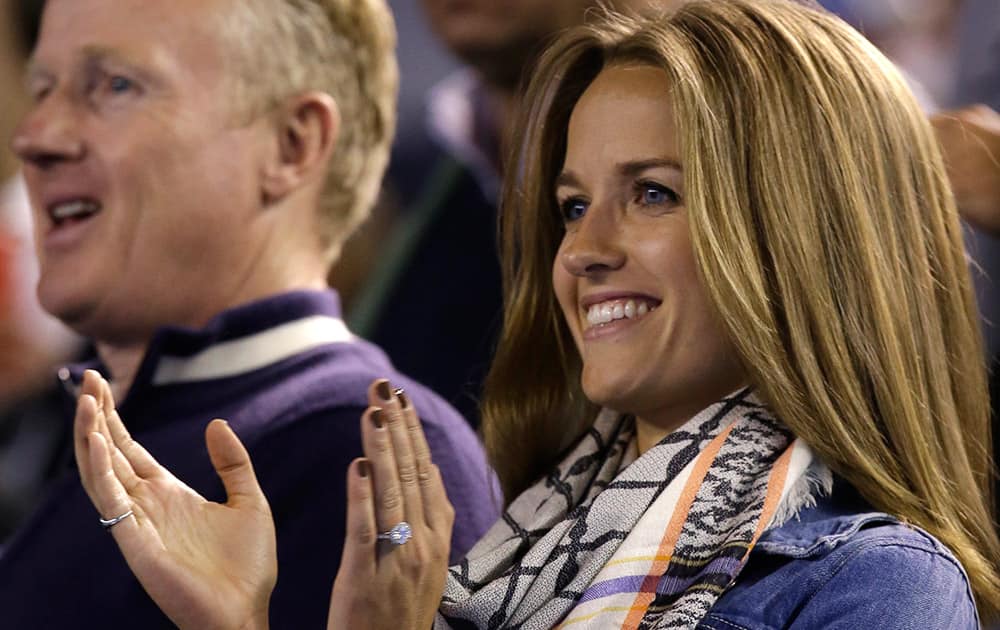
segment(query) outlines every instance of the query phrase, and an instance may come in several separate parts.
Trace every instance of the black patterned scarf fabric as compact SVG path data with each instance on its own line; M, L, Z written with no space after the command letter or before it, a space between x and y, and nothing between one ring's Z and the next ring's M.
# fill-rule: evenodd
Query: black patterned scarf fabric
M634 419L608 410L601 411L593 427L549 476L522 493L461 563L451 568L435 629L444 630L519 628L693 628L739 573L753 545L778 512L790 513L811 499L808 493L788 491L803 478L813 459L808 447L784 428L750 390L743 390L703 410L640 457L636 457Z

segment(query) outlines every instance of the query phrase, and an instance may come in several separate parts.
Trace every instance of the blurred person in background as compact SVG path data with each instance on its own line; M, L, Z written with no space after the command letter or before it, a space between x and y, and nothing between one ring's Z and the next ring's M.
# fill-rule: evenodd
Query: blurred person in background
M4 541L33 507L41 490L56 472L68 441L65 401L55 376L56 367L80 352L80 341L70 330L42 309L34 292L39 272L32 242L30 207L19 171L18 159L8 148L8 140L19 117L27 107L27 92L24 88L24 70L37 30L44 0L0 0L0 137L3 141L0 145L0 544Z

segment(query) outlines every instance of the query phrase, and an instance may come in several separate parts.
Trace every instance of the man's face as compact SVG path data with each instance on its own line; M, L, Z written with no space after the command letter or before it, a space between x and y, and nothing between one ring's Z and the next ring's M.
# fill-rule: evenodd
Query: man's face
M216 35L221 0L174 0L166 3L141 0L49 0L28 81L35 103L15 133L12 146L25 162L24 173L34 210L36 246L41 268L38 292L43 307L83 333L109 343L134 343L164 324L197 325L213 315L231 298L259 243L260 164L270 138L261 123L241 124L234 114L222 43Z
M596 0L423 0L424 8L433 29L453 53L485 75L490 80L502 83L516 83L525 64L529 63L543 41L560 29L582 21L584 9L594 4Z
M515 88L524 69L531 64L545 42L562 30L583 22L587 9L597 6L599 0L422 0L426 14L433 29L451 51L493 83L510 88ZM677 0L613 0L609 5L617 9L636 10L652 6L665 5Z

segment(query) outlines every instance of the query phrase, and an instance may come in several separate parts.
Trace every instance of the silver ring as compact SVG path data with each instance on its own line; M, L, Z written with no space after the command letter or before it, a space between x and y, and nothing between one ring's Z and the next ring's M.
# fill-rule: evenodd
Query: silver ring
M406 521L402 521L388 531L377 535L377 540L386 540L395 545L402 545L407 543L412 537L412 528Z
M133 510L131 509L126 512L118 516L108 520L101 518L99 518L100 523L105 530L109 530L116 525L127 518L133 515Z

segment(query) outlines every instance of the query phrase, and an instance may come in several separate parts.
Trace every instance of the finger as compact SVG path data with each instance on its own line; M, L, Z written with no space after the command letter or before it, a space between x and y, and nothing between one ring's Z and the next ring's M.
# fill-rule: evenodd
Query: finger
M454 509L447 496L440 470L436 465L431 464L429 479L424 491L426 506L427 522L430 529L438 535L442 544L450 545L451 535L455 514Z
M90 433L100 433L107 444L107 439L99 429L104 423L104 415L97 402L90 394L83 394L78 401L76 418L74 424L74 447L81 481L89 497L94 501L94 481L96 472L90 466L89 442ZM129 492L137 484L139 480L131 465L121 452L112 446L109 450L109 458L114 473Z
M93 497L89 486L90 478L90 466L88 440L88 436L95 431L97 410L97 402L94 396L90 394L81 394L77 401L76 412L74 420L74 451L78 469L85 489L93 501Z
M120 416L114 406L114 401L109 384L101 378L101 386L105 402L104 417L110 437L105 436L124 456L138 475L143 478L151 478L157 475L165 473L165 471L148 452L148 451L132 438Z
M95 370L85 370L81 387L81 395L90 395L96 399L98 413L95 417L95 430L100 432L105 438L114 457L114 451L112 437L106 423L106 418L109 412L114 410L114 401L106 382L102 376Z
M383 410L380 415L384 418L392 444L398 478L403 500L404 517L411 525L424 523L423 501L418 476L418 468L409 433L406 412L403 408L402 398L406 394L400 389L392 391L387 381L383 381L375 387Z
M206 429L206 443L211 461L224 486L228 497L227 506L238 507L242 505L266 506L267 502L255 475L249 454L242 443L226 421L218 419L211 422Z
M88 435L89 466L93 470L94 494L91 498L102 519L109 520L133 510L133 502L125 488L113 470L109 446L102 434L98 432L93 432ZM131 516L114 525L109 530L121 545L120 537L126 538L130 535L134 535L138 527L137 519Z
M339 571L355 580L374 574L377 554L376 547L378 542L372 479L370 462L363 458L358 458L349 466L346 478L347 490L347 509L345 542Z
M420 493L422 511L424 520L430 525L426 518L431 512L432 506L429 502L426 491L432 480L432 470L433 464L431 454L419 417L408 396L401 392L398 396L400 402L403 419L410 448L415 462L417 483Z
M362 416L362 439L365 456L369 462L374 495L376 523L380 531L386 531L405 519L404 507L393 450L392 442L382 409L369 407Z

